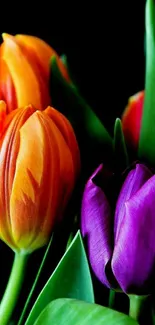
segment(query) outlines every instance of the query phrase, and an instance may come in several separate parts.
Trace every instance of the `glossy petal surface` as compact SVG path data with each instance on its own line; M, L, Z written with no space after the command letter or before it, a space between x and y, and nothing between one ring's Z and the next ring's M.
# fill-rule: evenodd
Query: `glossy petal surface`
M114 242L118 244L119 233L123 223L124 223L124 218L126 209L125 204L132 196L138 192L138 191L152 175L151 171L145 166L141 164L136 164L135 168L130 171L125 180L121 190L120 193L119 197L117 201L115 212L114 223L114 234L115 238Z
M50 70L49 68L50 60L53 55L55 55L57 58L58 65L61 72L64 78L68 81L70 80L68 73L64 65L60 59L58 55L54 49L45 42L42 40L34 36L24 35L16 35L16 38L23 48L25 47L29 49L33 55L35 55L45 77L47 80L49 77Z
M0 141L0 162L1 166L0 171L0 176L1 180L0 185L0 236L4 241L9 242L10 245L16 246L13 239L12 234L10 219L10 196L12 191L12 187L14 179L14 175L16 167L16 161L19 149L19 131L24 122L25 122L34 111L32 107L30 107L22 110L18 110L18 112L14 111L14 114L11 114L12 119L7 117L5 122L4 120L4 133ZM5 125L7 125L6 131L5 129Z
M38 80L32 66L31 65L26 58L19 46L15 40L15 38L7 34L3 34L4 41L1 48L1 54L3 59L7 62L7 66L11 75L16 93L16 97L18 104L18 108L26 105L32 104L39 109L42 109L41 94Z
M148 286L151 278L154 267L155 255L155 239L154 241L155 227L155 176L153 176L130 198L125 203L125 207L124 216L119 231L113 254L112 263L112 269L117 280L121 288L126 292L137 292L138 290L144 294L148 290Z
M52 119L60 131L64 138L71 152L74 164L75 175L75 179L78 175L80 170L80 153L77 141L75 135L74 131L70 123L66 117L58 111L52 107L48 107L44 112Z
M0 101L0 165L1 163L0 174L1 179L0 188L0 238L16 251L25 251L30 252L46 244L48 240L55 223L60 221L67 203L69 199L76 181L74 161L69 138L67 138L68 134L66 127L68 123L63 124L63 119L60 113L60 125L57 114L51 116L43 111L37 110L31 105L24 108L13 110L10 114L6 114L6 105L4 101ZM57 118L52 118L57 115Z
M83 197L82 206L81 219L82 217L81 224L82 234L86 240L88 249L88 253L91 265L94 272L101 282L109 287L110 285L106 276L106 267L111 257L112 252L111 245L111 235L110 230L111 212L109 204L107 199L102 189L93 182L93 178L97 175L102 173L104 167L101 164L99 167L88 181L85 188Z
M60 195L59 202L61 202L61 204L59 204L59 217L62 217L62 213L70 196L73 189L75 183L74 172L74 167L71 152L64 139L63 136L60 131L57 127L55 123L51 120L49 116L43 112L43 113L39 114L41 119L45 119L48 121L49 129L51 128L53 129L57 144L59 153L60 165L60 173L59 186L60 184L59 195Z
M7 104L7 113L11 112L13 109L17 108L17 102L16 93L13 81L9 70L6 62L2 59L0 59L0 97L1 101L3 99Z
M122 118L122 122L123 130L126 140L129 145L130 146L136 149L138 148L138 147L140 132L141 123L143 106L144 98L144 91L142 91L131 97L130 96L128 104L123 114Z
M45 118L43 123L38 116L39 112L36 112L30 117L20 130L20 147L16 165L16 169L12 191L10 202L11 209L10 212L13 236L15 240L20 248L29 247L30 250L40 246L46 243L55 220L57 206L58 204L60 172L60 163L59 152L55 135L54 130L49 129L48 123Z

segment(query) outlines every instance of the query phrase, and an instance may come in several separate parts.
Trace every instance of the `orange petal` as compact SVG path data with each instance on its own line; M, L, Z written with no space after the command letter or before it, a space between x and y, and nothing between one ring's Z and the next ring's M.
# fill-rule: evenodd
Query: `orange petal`
M27 46L19 40L16 37L16 43L19 45L20 49L27 60L32 67L38 81L39 89L40 89L41 101L41 108L44 109L49 105L50 105L51 101L49 89L49 80L44 76L44 72L41 65L40 64L35 52L33 51Z
M72 157L70 150L63 137L61 133L55 124L46 113L42 112L42 114L39 114L39 111L38 113L41 119L46 119L46 123L48 123L48 126L49 130L53 130L55 135L59 151L60 163L60 181L61 189L60 193L59 210L59 217L62 217L62 214L70 197L72 190L73 190L75 178L74 177L74 169Z
M0 141L0 166L1 164L0 173L0 180L1 178L0 187L0 236L4 241L8 241L8 244L15 246L14 241L12 237L11 223L10 216L10 198L16 165L16 159L18 154L19 146L19 130L23 124L32 113L33 110L32 107L29 107L25 109L19 109L13 114L15 114L11 121L11 118L8 124L8 128L6 128L5 132L2 137Z
M59 189L60 183L59 152L56 139L52 127L49 131L48 125L40 118L39 111L31 116L23 126L20 131L20 146L19 153L17 158L15 174L10 203L11 207L11 217L13 237L17 243L18 247L32 250L40 247L47 242L52 229L53 224L55 220L56 209L58 204Z
M6 63L3 59L3 58L0 57L0 99L4 99L7 104L7 112L9 112L16 108L17 108L17 103L16 94L12 78Z
M75 173L75 180L78 175L80 170L80 153L77 141L75 135L74 131L70 123L66 117L58 111L52 107L49 106L44 112L52 119L62 134L66 142L70 149L72 156Z
M1 100L0 101L0 137L2 135L4 127L4 121L6 117L6 105L5 101Z
M57 59L58 66L64 78L68 81L70 81L70 78L68 72L66 68L62 62L60 58L54 49L50 46L44 41L36 37L27 35L18 35L14 36L16 37L19 43L19 44L24 45L35 54L41 67L42 67L42 71L47 79L49 79L50 65L50 60L53 55L55 55Z
M30 65L17 43L15 37L11 36L7 34L3 34L3 40L4 38L3 46L1 50L1 53L2 57L5 61L6 62L14 83L14 86L16 90L16 98L17 96L18 107L21 107L30 104L32 104L39 109L41 109L41 95L38 81L32 66Z

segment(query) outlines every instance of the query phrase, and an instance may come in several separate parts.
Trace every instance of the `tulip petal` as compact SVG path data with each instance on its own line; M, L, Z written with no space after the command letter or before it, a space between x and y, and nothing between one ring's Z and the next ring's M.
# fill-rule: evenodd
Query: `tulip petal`
M141 188L138 192L133 195L125 204L125 211L123 219L115 246L112 261L112 270L121 288L126 292L141 294L145 294L149 292L148 289L154 266L155 256L155 213L154 209L155 205L155 176L152 176ZM143 285L143 293L141 288ZM151 290L150 286L149 290Z
M124 218L126 209L125 204L132 196L138 192L138 191L148 179L152 176L152 172L145 166L141 164L136 164L135 168L130 171L123 185L116 205L114 223L114 241L116 242L118 241L119 233L121 229L122 223L124 222Z
M0 166L1 164L0 173L0 180L1 178L0 187L0 237L9 244L15 246L14 239L13 241L12 235L10 217L10 198L16 165L16 160L19 148L19 130L23 124L32 113L34 108L29 107L21 110L15 111L6 117L6 121L4 121L4 133L0 140ZM7 124L7 129L6 127Z
M74 166L75 172L75 178L79 175L80 167L80 154L78 144L75 135L74 131L70 123L66 117L58 111L52 107L47 107L47 108L44 112L52 119L57 126L58 128L61 132L67 144L70 149L73 159Z
M4 127L4 123L6 116L6 103L2 100L0 100L0 135L1 137Z
M38 58L36 55L31 49L19 40L19 42L17 38L14 38L14 39L25 57L29 63L32 67L38 81L39 86L40 90L41 100L41 108L44 109L49 105L51 104L51 100L49 90L49 82L48 78L45 78L43 69L41 65L40 66Z
M62 75L67 81L71 81L70 80L67 70L65 66L54 49L47 44L47 43L40 39L34 36L24 35L23 35L20 34L15 36L19 43L24 47L24 46L30 50L36 57L41 69L42 69L42 72L47 80L49 79L50 71L50 60L52 56L56 56L58 65Z
M0 99L4 99L7 104L7 111L8 113L17 108L17 101L16 94L12 78L6 63L3 59L3 58L0 57Z
M86 240L88 248L88 252L90 263L95 274L102 283L109 287L110 285L106 275L106 267L112 255L111 242L110 224L111 214L110 207L107 199L102 189L93 182L93 178L95 177L103 172L103 165L100 165L93 175L88 181L85 188L82 202L81 221L81 225L82 233Z
M143 105L144 101L144 91L141 91L129 98L128 104L124 112L123 111L122 121L123 131L125 136L126 142L127 140L128 145L136 149L138 148L139 139L140 135L141 122L142 118Z
M3 59L6 63L13 80L15 89L16 89L16 96L18 104L18 108L29 104L32 104L39 109L42 109L41 104L41 94L40 90L39 83L31 65L29 63L17 43L14 37L7 34L3 34L4 43L2 44L1 53Z
M74 177L72 157L69 149L59 130L52 120L43 112L38 111L32 114L20 130L20 144L19 151L16 162L16 167L10 201L10 208L11 228L14 240L19 249L26 249L30 251L42 246L48 241L50 234L56 218L64 206L64 202L71 192L74 184Z
M59 181L61 185L60 196L61 207L60 205L59 207L59 218L62 218L62 214L70 197L72 191L75 183L74 171L74 167L71 152L63 137L63 136L57 127L55 123L51 120L49 116L43 112L40 115L38 111L39 116L43 121L43 117L44 115L44 119L48 121L49 129L51 129L52 127L51 133L53 129L54 131L55 137L56 139L59 152L60 166L60 179ZM50 132L49 135L50 137Z
M35 249L34 241L38 241L41 246L47 242L50 231L55 219L56 210L58 202L60 177L59 158L59 153L55 136L51 128L49 133L46 123L42 123L38 115L39 112L35 112L26 122L20 130L20 147L16 163L16 167L10 202L10 213L12 230L13 236L19 248L25 247L30 250ZM49 225L45 229L44 224Z

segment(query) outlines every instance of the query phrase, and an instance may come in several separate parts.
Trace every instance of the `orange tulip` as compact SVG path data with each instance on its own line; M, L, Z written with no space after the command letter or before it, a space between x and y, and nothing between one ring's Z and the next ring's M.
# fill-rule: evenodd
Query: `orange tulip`
M15 251L21 251L30 252L46 244L52 231L54 225L60 218L60 214L62 214L70 197L80 170L80 155L77 142L72 128L68 120L60 113L53 108L49 107L43 111L37 110L31 105L13 111L7 115L5 102L0 101L0 180L0 238L10 246Z
M122 125L125 138L127 143L131 148L136 149L138 148L140 134L142 115L144 99L144 91L141 91L136 94L130 97L128 101L128 104L123 113L122 118Z
M40 110L45 109L49 105L51 105L51 100L49 90L50 60L53 55L56 56L58 65L61 72L65 79L69 82L69 76L67 71L58 55L53 48L52 48L42 40L34 36L22 35L18 35L14 36L3 33L3 42L0 47L0 99L3 100L7 103L7 111L9 112L16 108L32 104Z

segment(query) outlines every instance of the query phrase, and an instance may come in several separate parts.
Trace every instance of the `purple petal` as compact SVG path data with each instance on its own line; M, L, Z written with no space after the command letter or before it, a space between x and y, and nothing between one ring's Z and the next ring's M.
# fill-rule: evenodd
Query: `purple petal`
M84 192L82 203L81 221L81 225L82 235L86 237L88 249L88 253L91 266L95 274L100 281L107 286L110 287L109 281L106 276L105 270L106 266L110 259L112 255L112 251L110 243L110 213L111 213L109 204L107 199L104 193L100 187L94 184L93 178L100 175L103 170L103 165L100 165L99 167L92 176L87 183Z
M131 198L143 185L152 175L151 171L145 166L141 164L137 164L135 168L129 172L129 173L122 187L116 206L114 222L114 241L117 242L117 239L119 235L119 231L120 231L125 214L125 202Z
M112 261L112 270L121 288L126 292L133 291L135 287L138 290L146 290L150 278L154 270L155 254L155 176L152 176L135 195L125 203L125 210L124 215L118 237L115 246Z

